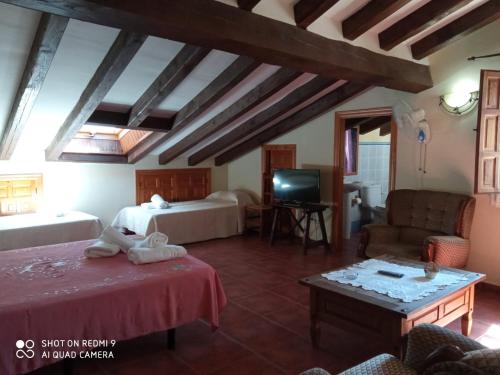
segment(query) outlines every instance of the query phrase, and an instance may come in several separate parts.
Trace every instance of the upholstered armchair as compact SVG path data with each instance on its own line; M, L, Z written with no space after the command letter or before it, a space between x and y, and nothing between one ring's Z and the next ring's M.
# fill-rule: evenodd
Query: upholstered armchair
M469 238L475 205L475 199L466 195L435 191L402 189L390 192L386 202L387 224L371 224L363 226L359 248L359 255L370 258L385 254L426 261L433 261L444 266L459 268L465 267L470 250L470 242Z
M489 349L475 341L453 331L430 324L422 324L412 329L408 335L406 354L403 361L389 354L382 354L347 370L338 375L413 375L422 374L426 375L437 374L496 374L500 372L500 350ZM457 351L463 352L459 357L451 359L449 355L445 356L434 356L434 360L429 360L437 349L444 349L443 345L449 348L458 347ZM330 375L327 371L319 368L315 368L304 372L300 375Z

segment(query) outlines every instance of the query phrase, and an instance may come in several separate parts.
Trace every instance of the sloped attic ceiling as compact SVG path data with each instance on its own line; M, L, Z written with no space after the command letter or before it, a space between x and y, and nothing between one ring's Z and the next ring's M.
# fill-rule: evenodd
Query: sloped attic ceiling
M222 113L232 111L235 105L248 100L248 95L271 80L283 70L280 66L260 64L243 78L234 82L229 90L208 105L194 118L160 142L149 150L152 154L165 154L165 150L176 150L172 155L184 157L190 156L259 116L268 120L259 125L258 130L242 134L237 141L224 149L218 150L210 156L220 155L229 147L233 148L258 134L282 122L293 114L323 98L328 98L323 106L326 110L338 102L334 97L341 86L351 96L363 91L363 86L350 90L345 80L319 82L312 73L300 73L269 91L269 95L261 98L225 122L209 131L201 131ZM120 31L116 29L71 19L68 24L25 128L13 155L14 159L40 160L44 159L44 151L51 142L108 52ZM5 124L40 17L37 12L0 3L0 36L2 43L0 54L0 66L13 74L5 74L6 89L2 94L3 99L0 104L0 127ZM183 43L149 36L102 100L103 104L120 105L130 109L184 47ZM378 34L431 2L427 0L404 1L389 14L348 43L386 55L412 60L409 45L484 4L487 0L455 1L460 5L429 27L387 51L381 49L378 40ZM223 51L211 50L155 108L152 115L162 117L174 117L220 77L239 60L239 56ZM369 0L356 1L340 0L328 2L334 4L306 27L311 32L337 40L346 40L342 34L342 23L369 4ZM294 25L294 6L298 4L298 0L268 0L258 2L252 12ZM177 146L199 133L185 148ZM237 1L223 0L228 4L237 6ZM309 93L309 98L297 102L305 93ZM284 101L297 104L285 106Z

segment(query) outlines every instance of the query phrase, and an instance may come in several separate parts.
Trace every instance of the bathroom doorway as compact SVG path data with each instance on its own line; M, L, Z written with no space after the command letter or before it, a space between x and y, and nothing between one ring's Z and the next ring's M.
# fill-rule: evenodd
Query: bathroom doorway
M332 220L332 241L336 249L342 249L344 239L348 239L352 233L359 231L362 225L372 222L382 222L385 218L385 200L389 191L393 190L395 186L396 156L397 142L397 127L392 117L392 109L388 107L338 112L335 115L334 134L333 197L333 203L336 208L335 213L335 220Z

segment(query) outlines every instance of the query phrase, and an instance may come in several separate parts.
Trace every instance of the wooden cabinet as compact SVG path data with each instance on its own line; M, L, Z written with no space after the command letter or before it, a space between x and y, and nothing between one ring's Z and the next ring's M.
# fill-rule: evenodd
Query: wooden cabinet
M253 232L258 232L261 238L262 238L270 233L271 226L272 220L272 210L271 206L263 205L247 205L245 208L245 233Z
M157 194L161 195L164 199L170 202L204 199L211 191L211 168L189 168L185 169L136 170L136 204L140 204L145 202L149 202L152 195Z
M296 164L296 145L262 145L262 202L265 204L271 204L273 199L272 196L272 176L275 169L295 168Z
M42 175L5 175L0 177L0 216L12 215L26 213L32 213L37 211L40 197L42 192Z

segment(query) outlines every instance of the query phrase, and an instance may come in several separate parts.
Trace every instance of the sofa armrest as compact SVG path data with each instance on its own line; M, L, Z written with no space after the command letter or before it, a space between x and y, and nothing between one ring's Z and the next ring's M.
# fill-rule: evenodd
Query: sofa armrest
M399 227L385 224L370 224L362 226L362 230L358 251L358 256L366 257L365 250L369 243L389 243L398 241L399 237L400 231Z
M458 268L464 268L466 265L470 251L470 240L455 236L429 236L424 243L424 250L423 259L426 261L432 261L442 266Z
M404 361L405 365L414 369L418 370L422 365L429 354L442 345L454 345L459 347L462 351L466 352L484 348L484 346L473 340L456 332L431 324L421 324L412 329L408 335L408 339L406 355Z

